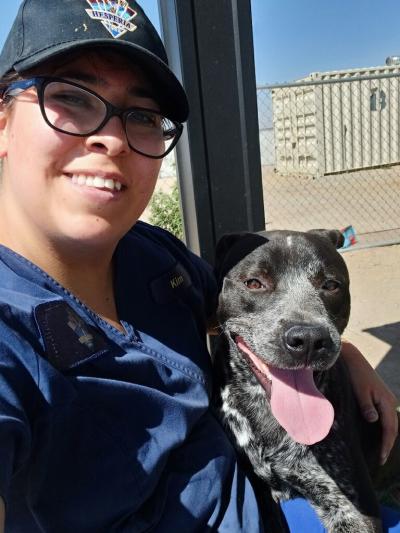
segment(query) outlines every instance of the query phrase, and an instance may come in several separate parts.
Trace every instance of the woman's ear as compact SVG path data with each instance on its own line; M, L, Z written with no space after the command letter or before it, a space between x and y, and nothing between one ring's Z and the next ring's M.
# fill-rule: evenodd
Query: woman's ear
M5 107L0 100L0 158L4 158L7 154L8 140L8 129L7 127L9 115L9 111Z

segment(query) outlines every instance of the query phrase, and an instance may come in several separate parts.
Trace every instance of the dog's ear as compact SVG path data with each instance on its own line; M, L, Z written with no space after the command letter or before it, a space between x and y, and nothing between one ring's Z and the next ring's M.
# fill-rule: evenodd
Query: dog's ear
M324 229L313 229L306 232L308 233L318 235L322 237L326 238L332 242L332 243L337 249L342 247L344 243L345 239L344 236L340 230L334 229L330 230Z
M258 234L243 232L245 233L233 234L228 234L221 237L217 244L214 265L214 271L220 288L222 285L223 279L230 270L246 256L258 247L268 242L268 239Z

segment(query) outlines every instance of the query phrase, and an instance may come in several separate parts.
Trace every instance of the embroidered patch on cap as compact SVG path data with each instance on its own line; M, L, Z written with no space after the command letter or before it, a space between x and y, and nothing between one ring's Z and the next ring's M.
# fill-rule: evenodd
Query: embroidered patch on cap
M41 332L45 346L45 357L54 367L62 371L72 368L82 361L105 352L113 351L116 346L103 335L101 331L86 323L65 301L57 301L55 302L50 302L39 305L35 310L36 321Z
M112 37L116 39L124 35L127 31L134 32L138 27L131 21L137 16L137 12L130 7L127 0L86 0L93 9L86 9L87 14L93 19L102 23L112 36Z

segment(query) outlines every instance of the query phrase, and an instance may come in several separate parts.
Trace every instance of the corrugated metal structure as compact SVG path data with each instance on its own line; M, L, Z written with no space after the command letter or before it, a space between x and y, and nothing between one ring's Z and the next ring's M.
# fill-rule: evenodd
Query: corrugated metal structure
M275 168L282 175L300 174L315 177L333 173L400 163L400 65L344 70L313 74L292 84L276 85L272 87L273 123L275 142Z

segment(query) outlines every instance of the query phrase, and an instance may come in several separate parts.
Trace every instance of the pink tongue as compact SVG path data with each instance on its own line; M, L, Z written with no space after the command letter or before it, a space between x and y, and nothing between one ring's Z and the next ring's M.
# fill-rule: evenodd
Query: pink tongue
M271 390L271 409L274 416L280 424L294 440L300 443L309 445L323 440L329 432L334 420L334 410L332 405L321 393L316 387L313 378L313 372L310 368L296 370L280 369L273 367L267 367L246 345L242 338L238 337L236 341L239 348L249 356L255 366L265 375L269 376L272 381Z
M272 377L271 398L271 410L276 419L293 439L300 443L309 445L323 440L329 432L334 420L334 410L332 405L321 393L316 387L313 378L313 371L309 369L290 370L269 368Z

